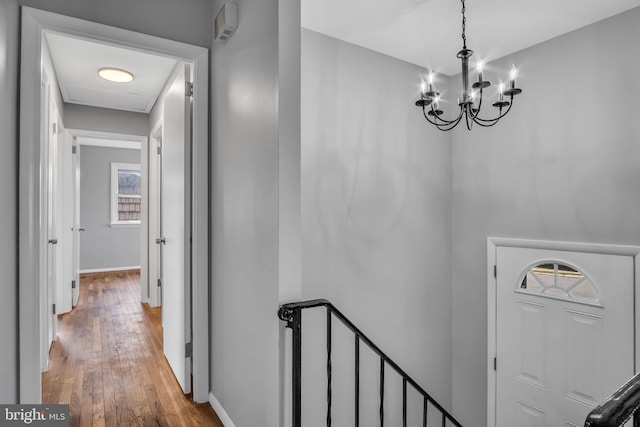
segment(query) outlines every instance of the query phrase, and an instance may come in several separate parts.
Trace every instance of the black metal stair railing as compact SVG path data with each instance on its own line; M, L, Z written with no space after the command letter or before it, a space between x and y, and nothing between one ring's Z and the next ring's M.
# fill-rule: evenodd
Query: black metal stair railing
M292 427L302 427L302 413L301 409L302 385L301 379L302 367L302 310L318 307L326 307L326 316L327 386L326 395L327 401L326 426L330 427L332 422L332 315L354 333L354 342L355 364L354 368L355 382L354 390L355 404L354 427L360 427L360 347L363 342L379 357L379 411L380 427L384 427L385 393L385 372L388 367L392 368L402 379L402 426L407 427L407 388L410 384L423 398L423 407L422 412L423 426L427 427L429 403L441 414L442 427L449 425L461 427L461 424L436 401L419 385L331 303L324 299L306 301L284 304L279 308L278 315L280 319L287 322L286 326L292 330Z
M633 417L633 427L640 427L640 417L637 411L640 406L640 373L638 373L623 385L602 403L590 412L585 421L584 427L618 427L623 425Z

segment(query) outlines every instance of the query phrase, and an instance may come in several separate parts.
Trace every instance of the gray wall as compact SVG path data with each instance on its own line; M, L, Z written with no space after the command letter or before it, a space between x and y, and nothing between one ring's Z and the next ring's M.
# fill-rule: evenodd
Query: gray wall
M486 424L487 292L486 237L492 236L640 245L640 127L638 101L640 94L640 7L633 10L533 47L490 64L492 69L504 70L503 79L512 62L521 68L521 83L524 93L519 97L511 113L492 129L457 130L453 132L453 389L454 411L464 425L480 426Z
M278 221L280 215L279 172L279 123L278 112L279 86L287 82L279 82L278 28L279 4L277 0L256 1L238 0L239 25L236 32L226 45L215 43L212 47L211 105L212 109L211 186L212 245L211 262L212 285L211 300L211 318L212 356L211 385L212 391L237 426L280 426L280 324L276 314L279 301L279 264L280 254ZM212 2L212 13L216 14L223 2L218 0Z
M448 135L425 125L421 111L412 106L418 94L418 84L425 69L304 29L302 33L302 182L303 294L305 298L329 298L427 390L447 408L451 408L451 296L450 281L451 191L450 187L451 151Z
M120 227L110 227L111 162L140 163L140 150L111 148L90 146L81 146L80 153L81 158L80 171L80 214L81 224L86 230L80 234L80 270L96 270L140 266L140 225Z
M17 403L18 395L17 373L18 369L18 358L17 309L18 305L17 260L17 182L18 146L17 139L18 101L17 97L19 53L18 39L19 35L18 5L16 1L8 0L0 0L0 142L2 146L3 154L0 158L0 196L4 202L0 214L0 271L2 276L0 288L4 294L0 301L0 342L4 343L0 348L0 403Z
M125 134L133 135L148 136L150 129L150 122L148 114L124 111L65 103L64 106L64 113L65 127L71 129L78 129Z
M106 2L99 0L20 0L19 4L31 7L99 23L187 43L205 47L209 47L210 21L210 0L113 0ZM15 0L10 3L18 2Z

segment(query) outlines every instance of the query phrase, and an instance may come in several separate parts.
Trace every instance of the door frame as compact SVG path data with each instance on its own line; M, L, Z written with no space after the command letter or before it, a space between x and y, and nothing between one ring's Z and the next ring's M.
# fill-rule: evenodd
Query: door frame
M497 372L494 368L494 359L497 353L497 279L494 268L497 264L497 247L514 247L519 248L582 252L599 254L629 256L634 258L634 319L635 341L634 345L635 351L634 370L636 374L640 365L640 355L637 349L637 345L640 341L640 296L638 291L640 284L640 247L622 245L551 241L492 237L487 237L487 292L488 296L487 303L488 330L487 337L487 426L496 426L496 415Z
M149 208L147 217L148 221L147 235L148 285L147 293L148 297L148 302L151 307L162 307L161 290L158 286L158 280L161 276L159 269L160 265L161 248L155 239L161 237L160 222L161 215L160 202L161 172L161 166L158 156L158 148L162 143L162 132L163 126L162 119L156 123L151 123L151 130L148 145L148 151L147 166L149 179L147 189L147 199Z
M143 178L142 180L141 195L142 209L140 227L140 270L141 275L140 286L140 298L141 302L147 302L148 298L147 275L148 262L146 257L147 249L145 245L147 245L146 232L148 213L147 205L148 205L147 185L148 181L148 169L146 161L146 154L148 137L146 136L89 130L73 128L71 129L66 129L67 138L71 141L71 145L86 146L93 146L111 148L136 149L140 151L140 170ZM72 200L65 201L65 203L70 203L79 208L80 198L80 194L76 194L76 197ZM78 153L82 153L81 148ZM78 273L80 269L78 265Z
M42 398L40 361L41 349L41 317L48 315L41 307L43 286L40 276L42 268L40 255L45 247L40 215L43 208L41 203L42 187L42 165L43 155L40 144L34 143L40 140L40 129L32 123L40 123L41 67L42 40L46 30L112 44L175 58L192 63L194 76L192 168L192 204L191 208L192 258L191 264L192 278L193 370L193 399L197 402L207 402L209 397L209 373L208 222L208 143L209 137L208 104L209 67L208 63L209 49L27 7L21 6L22 18L21 41L19 170L19 266L19 403L40 403Z

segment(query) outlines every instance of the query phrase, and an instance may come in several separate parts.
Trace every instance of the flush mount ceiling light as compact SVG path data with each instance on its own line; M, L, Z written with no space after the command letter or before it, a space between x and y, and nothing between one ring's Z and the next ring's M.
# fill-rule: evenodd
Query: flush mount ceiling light
M103 67L98 70L98 76L103 79L110 82L121 83L128 83L133 81L134 77L132 73L128 71L122 69L110 67Z
M420 99L416 101L415 105L423 110L424 117L430 123L436 126L439 130L446 131L450 130L457 126L464 116L467 129L471 130L474 123L485 127L489 127L494 125L509 112L513 104L514 96L520 94L522 90L514 86L517 75L517 69L513 65L509 75L510 86L506 90L504 83L500 82L498 88L498 100L491 105L499 110L497 117L489 119L479 118L482 106L483 90L489 87L491 82L483 80L483 65L481 61L476 62L476 72L478 80L469 87L469 59L474 52L466 47L466 33L465 0L461 0L462 6L462 32L463 48L456 54L462 63L462 98L457 99L460 111L457 117L451 121L442 118L443 111L439 108L440 104L440 94L434 87L434 72L430 70L426 81L422 82Z

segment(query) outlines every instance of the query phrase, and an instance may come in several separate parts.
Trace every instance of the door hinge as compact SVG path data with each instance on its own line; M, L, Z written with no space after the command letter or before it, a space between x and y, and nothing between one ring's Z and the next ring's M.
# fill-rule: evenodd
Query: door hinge
M494 265L493 271L494 277L495 278L497 278L497 265Z
M162 147L163 146L159 145L157 147L157 154L160 155L162 154Z
M192 356L192 343L190 342L185 344L185 358L191 358Z
M56 134L57 130L57 123L53 123L52 126L52 133L55 134Z
M52 312L55 316L56 312L56 306L55 302L52 306Z
M157 285L158 287L162 287L162 279L158 278L157 281Z
M193 96L193 84L194 83L186 81L188 82L185 82L185 96L189 97Z
M72 148L72 154L76 154L77 152L77 146L73 145Z
M494 371L497 371L497 359L495 356L493 362L494 366Z
M76 281L74 280L72 280L71 284L71 288L74 289L76 288Z

